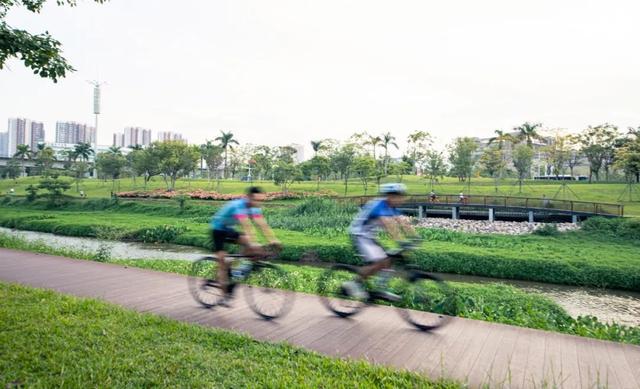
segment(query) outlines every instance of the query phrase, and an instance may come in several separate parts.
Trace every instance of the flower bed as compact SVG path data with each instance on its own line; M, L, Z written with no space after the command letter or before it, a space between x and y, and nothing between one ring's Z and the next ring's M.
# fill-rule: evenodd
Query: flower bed
M212 200L223 201L235 199L242 197L242 194L226 194L198 189L190 192L182 191L169 191L163 190L118 192L116 196L123 198L149 198L170 199L179 196L187 196L192 199L201 200ZM267 192L265 200L270 201L274 200L293 199L301 199L311 197L334 197L338 195L335 192L326 190L317 192Z

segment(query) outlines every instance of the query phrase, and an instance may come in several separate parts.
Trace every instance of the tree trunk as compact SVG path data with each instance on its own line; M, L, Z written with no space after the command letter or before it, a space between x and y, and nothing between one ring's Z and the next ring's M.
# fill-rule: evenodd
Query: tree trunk
M228 170L228 155L227 148L225 148L225 161L224 172L223 172L225 180L227 178Z
M345 178L344 183L345 188L344 189L344 196L348 195L347 194L348 184L348 178Z
M320 176L318 176L317 179L317 187L316 191L319 191L320 181Z

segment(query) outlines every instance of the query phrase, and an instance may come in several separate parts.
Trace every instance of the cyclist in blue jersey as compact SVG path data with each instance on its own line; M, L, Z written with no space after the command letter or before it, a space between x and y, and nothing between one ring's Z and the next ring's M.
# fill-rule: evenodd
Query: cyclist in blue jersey
M380 193L384 196L370 201L363 207L350 226L350 233L354 246L367 265L363 266L360 270L360 276L365 280L378 272L391 266L391 261L382 245L377 241L376 236L382 230L386 231L394 241L399 242L405 241L409 238L414 238L418 235L415 230L406 219L400 218L401 214L397 209L405 200L406 188L404 184L393 183L381 185ZM349 282L344 285L350 295L362 297L366 294L356 282ZM399 297L387 291L377 292L391 300Z
M228 265L225 260L227 252L226 243L238 244L242 246L244 254L249 255L259 253L261 248L256 239L254 224L258 227L263 235L271 244L280 245L273 232L266 222L259 207L265 196L264 192L258 186L248 188L246 197L230 201L214 215L211 221L212 236L214 249L218 262L217 281L225 291L229 284L228 273ZM240 231L236 228L240 226Z

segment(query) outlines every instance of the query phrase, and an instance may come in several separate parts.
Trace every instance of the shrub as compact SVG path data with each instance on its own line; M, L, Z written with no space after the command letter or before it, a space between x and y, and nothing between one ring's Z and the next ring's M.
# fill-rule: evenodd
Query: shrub
M178 195L180 196L176 196L175 199L179 205L180 211L180 213L183 213L185 209L187 202L188 201L190 197L186 195Z
M28 202L32 202L36 200L38 191L39 188L35 186L31 185L29 185L26 189L27 194L26 199Z
M269 213L268 218L269 222L272 227L296 231L302 231L309 234L319 235L327 237L333 237L346 234L349 225L358 209L354 204L348 203L342 204L330 199L313 197L305 200L300 204L283 212L275 213Z
M557 236L559 233L558 229L556 224L546 224L541 227L537 229L533 232L535 235L546 236Z
M628 218L614 218L592 217L582 223L582 231L592 232L614 236L636 241L640 241L640 220Z
M71 188L71 184L65 181L59 179L55 176L49 178L45 178L40 181L38 188L48 191L47 197L49 198L49 206L54 207L63 204L65 199L64 192Z
M162 243L171 242L175 240L179 235L187 231L187 227L181 226L162 225L141 230L136 233L136 238L144 242L151 243Z

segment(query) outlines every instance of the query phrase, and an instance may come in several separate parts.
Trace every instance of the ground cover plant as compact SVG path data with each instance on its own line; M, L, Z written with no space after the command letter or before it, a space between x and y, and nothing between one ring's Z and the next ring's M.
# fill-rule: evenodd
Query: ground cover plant
M0 384L4 387L85 387L87 383L97 387L354 387L413 387L455 388L461 385L444 381L433 382L420 375L373 366L366 363L333 359L284 344L272 344L257 341L235 333L182 323L148 314L141 314L95 300L76 298L42 290L0 283L0 356Z
M636 344L640 344L640 328L623 326L614 323L606 324L593 317L581 317L574 319L560 306L547 298L534 294L521 291L513 287L500 284L492 284L482 285L454 282L450 283L452 294L446 307L436 309L437 312L474 319L559 332L595 338ZM294 291L314 294L318 293L317 283L324 272L323 268L290 264L280 264L287 272L288 276L285 282L280 281L277 285ZM81 259L100 260L94 252L52 248L41 242L28 242L23 239L0 234L0 247L47 253ZM150 260L120 259L108 258L106 262L120 265L188 275L191 270L191 262L180 260ZM259 278L254 281L261 286L274 287L273 280ZM403 285L394 283L397 292L401 292ZM421 307L427 310L434 310L434 307ZM398 306L406 306L401 301Z
M593 218L582 231L553 234L549 236L530 235L522 236L476 235L436 229L419 229L426 242L412 258L423 270L565 284L636 290L640 290L640 241L633 236L639 222L634 219L603 222ZM106 229L117 231L121 239L152 242L166 242L209 248L208 222L210 217L220 206L222 202L190 203L182 209L174 200L143 202L100 199L87 201L73 201L54 210L48 209L46 203L15 200L0 206L0 226L68 235L94 237ZM329 262L360 263L345 232L355 209L323 199L312 199L305 202L274 202L265 207L265 216L276 227L276 234L284 244L282 259L292 261L310 257ZM601 231L600 224L614 227Z

